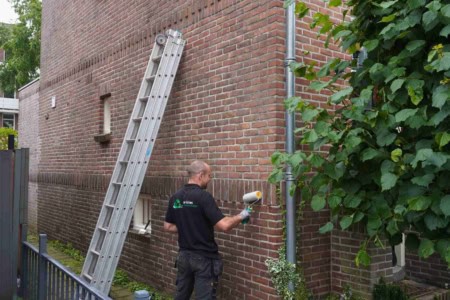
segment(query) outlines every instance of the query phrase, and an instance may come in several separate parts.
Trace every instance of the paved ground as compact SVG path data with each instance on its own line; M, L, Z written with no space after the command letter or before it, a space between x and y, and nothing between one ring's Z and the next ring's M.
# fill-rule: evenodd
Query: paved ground
M412 299L425 300L450 300L450 290L443 289L425 284L416 282L411 280L403 280L398 283L406 292Z

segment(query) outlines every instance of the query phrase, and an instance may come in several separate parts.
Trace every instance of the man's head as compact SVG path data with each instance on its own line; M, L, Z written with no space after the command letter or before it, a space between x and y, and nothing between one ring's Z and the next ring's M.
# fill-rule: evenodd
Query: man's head
M199 160L194 160L187 169L188 174L189 178L189 183L192 183L197 184L202 188L206 188L212 177L211 173L211 169L209 165L208 164L204 162Z

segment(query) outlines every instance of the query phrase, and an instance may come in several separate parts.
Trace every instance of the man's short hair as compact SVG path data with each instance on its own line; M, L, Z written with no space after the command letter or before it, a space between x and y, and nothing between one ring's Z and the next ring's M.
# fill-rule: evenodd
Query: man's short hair
M207 165L205 162L198 160L194 160L187 169L187 171L189 178L191 178L195 175L206 171Z

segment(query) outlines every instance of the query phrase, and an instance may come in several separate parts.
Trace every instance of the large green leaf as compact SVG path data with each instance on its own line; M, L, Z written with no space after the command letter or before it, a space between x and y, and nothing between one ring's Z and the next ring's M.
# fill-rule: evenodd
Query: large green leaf
M450 4L446 4L448 5L443 6L440 11L442 14L444 16L448 18L450 18Z
M446 38L447 38L450 33L450 25L448 25L443 28L442 29L440 32L440 36L442 36Z
M324 208L326 204L326 201L324 196L322 195L314 195L311 202L311 206L314 211L318 211Z
M355 208L359 206L362 201L362 199L360 196L351 194L349 195L347 195L344 199L344 206L348 208Z
M407 3L411 10L424 6L425 6L426 2L426 0L408 0Z
M391 235L395 235L399 230L397 223L395 220L390 220L386 228L386 229L389 233Z
M424 40L413 40L406 45L406 49L410 52L412 52L422 48L426 45L426 41Z
M362 152L361 157L363 162L369 160L370 160L376 157L380 154L379 151L376 150L372 148L367 148Z
M332 231L334 227L333 223L329 222L327 222L324 226L320 227L319 232L322 234Z
M308 159L312 166L317 168L318 167L322 166L322 165L324 162L325 161L320 154L312 153Z
M318 140L319 137L318 136L314 129L311 130L306 132L304 136L303 141L306 143L312 143Z
M341 219L340 223L341 229L345 230L346 229L352 224L353 220L353 215L349 216L343 216Z
M391 160L394 162L398 162L400 161L403 154L403 151L400 149L398 148L394 150L391 153Z
M392 173L386 173L381 176L381 181L382 191L384 191L389 190L395 186L398 179L398 176Z
M431 213L427 213L424 219L425 223L425 224L429 230L433 231L440 228L446 228L447 225L449 221L435 215L436 214Z
M382 221L380 217L375 215L370 215L372 216L369 216L367 224L367 229L370 236L371 236L375 235L382 225Z
M338 92L332 95L330 99L332 103L338 104L342 102L346 97L352 93L353 89L352 87L348 87L348 88L341 90Z
M399 89L400 89L403 84L405 81L405 79L397 79L393 81L390 87L392 92L393 93L394 93Z
M389 131L385 128L382 128L381 130L377 132L377 144L380 146L387 146L392 144L397 136L398 135Z
M417 113L418 109L418 108L414 109L404 109L398 112L395 116L396 122L402 122L409 118L409 117L413 116Z
M432 102L434 107L441 108L445 104L448 99L450 99L450 89L446 86L438 86L433 92Z
M442 132L437 134L436 133L435 140L438 145L440 149L445 146L450 142L450 134L446 132Z
M417 105L422 101L423 97L423 87L425 83L423 80L412 79L407 81L407 88L408 94L410 97L412 103L416 105Z
M380 7L384 9L386 9L392 6L398 2L398 0L393 0L395 1L386 1L379 3L377 3L373 2L372 5L375 5Z
M408 200L409 208L410 210L417 211L423 211L427 209L431 204L432 202L431 198L424 196L416 196L418 197L414 197Z
M316 91L320 91L326 87L330 85L331 81L326 82L314 81L316 82L312 82L309 87L314 90Z
M443 197L440 202L440 208L445 216L448 217L450 217L450 195L447 195Z
M372 39L374 40L365 41L363 44L363 45L366 50L366 51L370 52L371 51L377 47L379 43L379 40L377 39Z
M433 156L433 150L431 149L420 149L417 153L414 159L411 163L411 164L415 169L417 166L418 162L422 162L427 160L428 159Z
M430 240L426 239L422 239L419 246L419 255L424 258L428 258L430 256L435 252L434 247L434 243Z
M431 11L427 11L423 16L422 21L425 31L429 31L435 27L439 22L438 15L436 12Z
M371 262L371 258L368 254L366 250L360 249L357 254L355 258L355 264L358 268L361 265L365 266L369 266Z
M435 177L434 174L426 174L426 175L415 177L411 179L411 182L420 186L428 187L430 183L434 180Z
M312 108L307 108L303 110L301 116L303 121L308 122L314 119L320 112L318 109Z
M297 2L295 6L295 13L299 16L297 17L301 18L307 15L309 11L309 9L306 5L305 3L301 2Z

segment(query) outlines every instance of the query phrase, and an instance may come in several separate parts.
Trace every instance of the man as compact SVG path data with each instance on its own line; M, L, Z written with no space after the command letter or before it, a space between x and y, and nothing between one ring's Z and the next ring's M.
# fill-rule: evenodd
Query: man
M178 233L179 252L176 264L178 269L176 282L177 288L175 300L189 299L195 288L195 298L199 300L216 299L216 291L218 279L222 272L223 266L214 237L214 229L226 232L238 226L241 222L249 217L249 212L244 209L240 214L233 216L224 216L218 207L212 195L205 190L211 179L211 167L203 161L195 160L187 169L189 179L188 183L170 198L164 224L164 230L174 233Z

